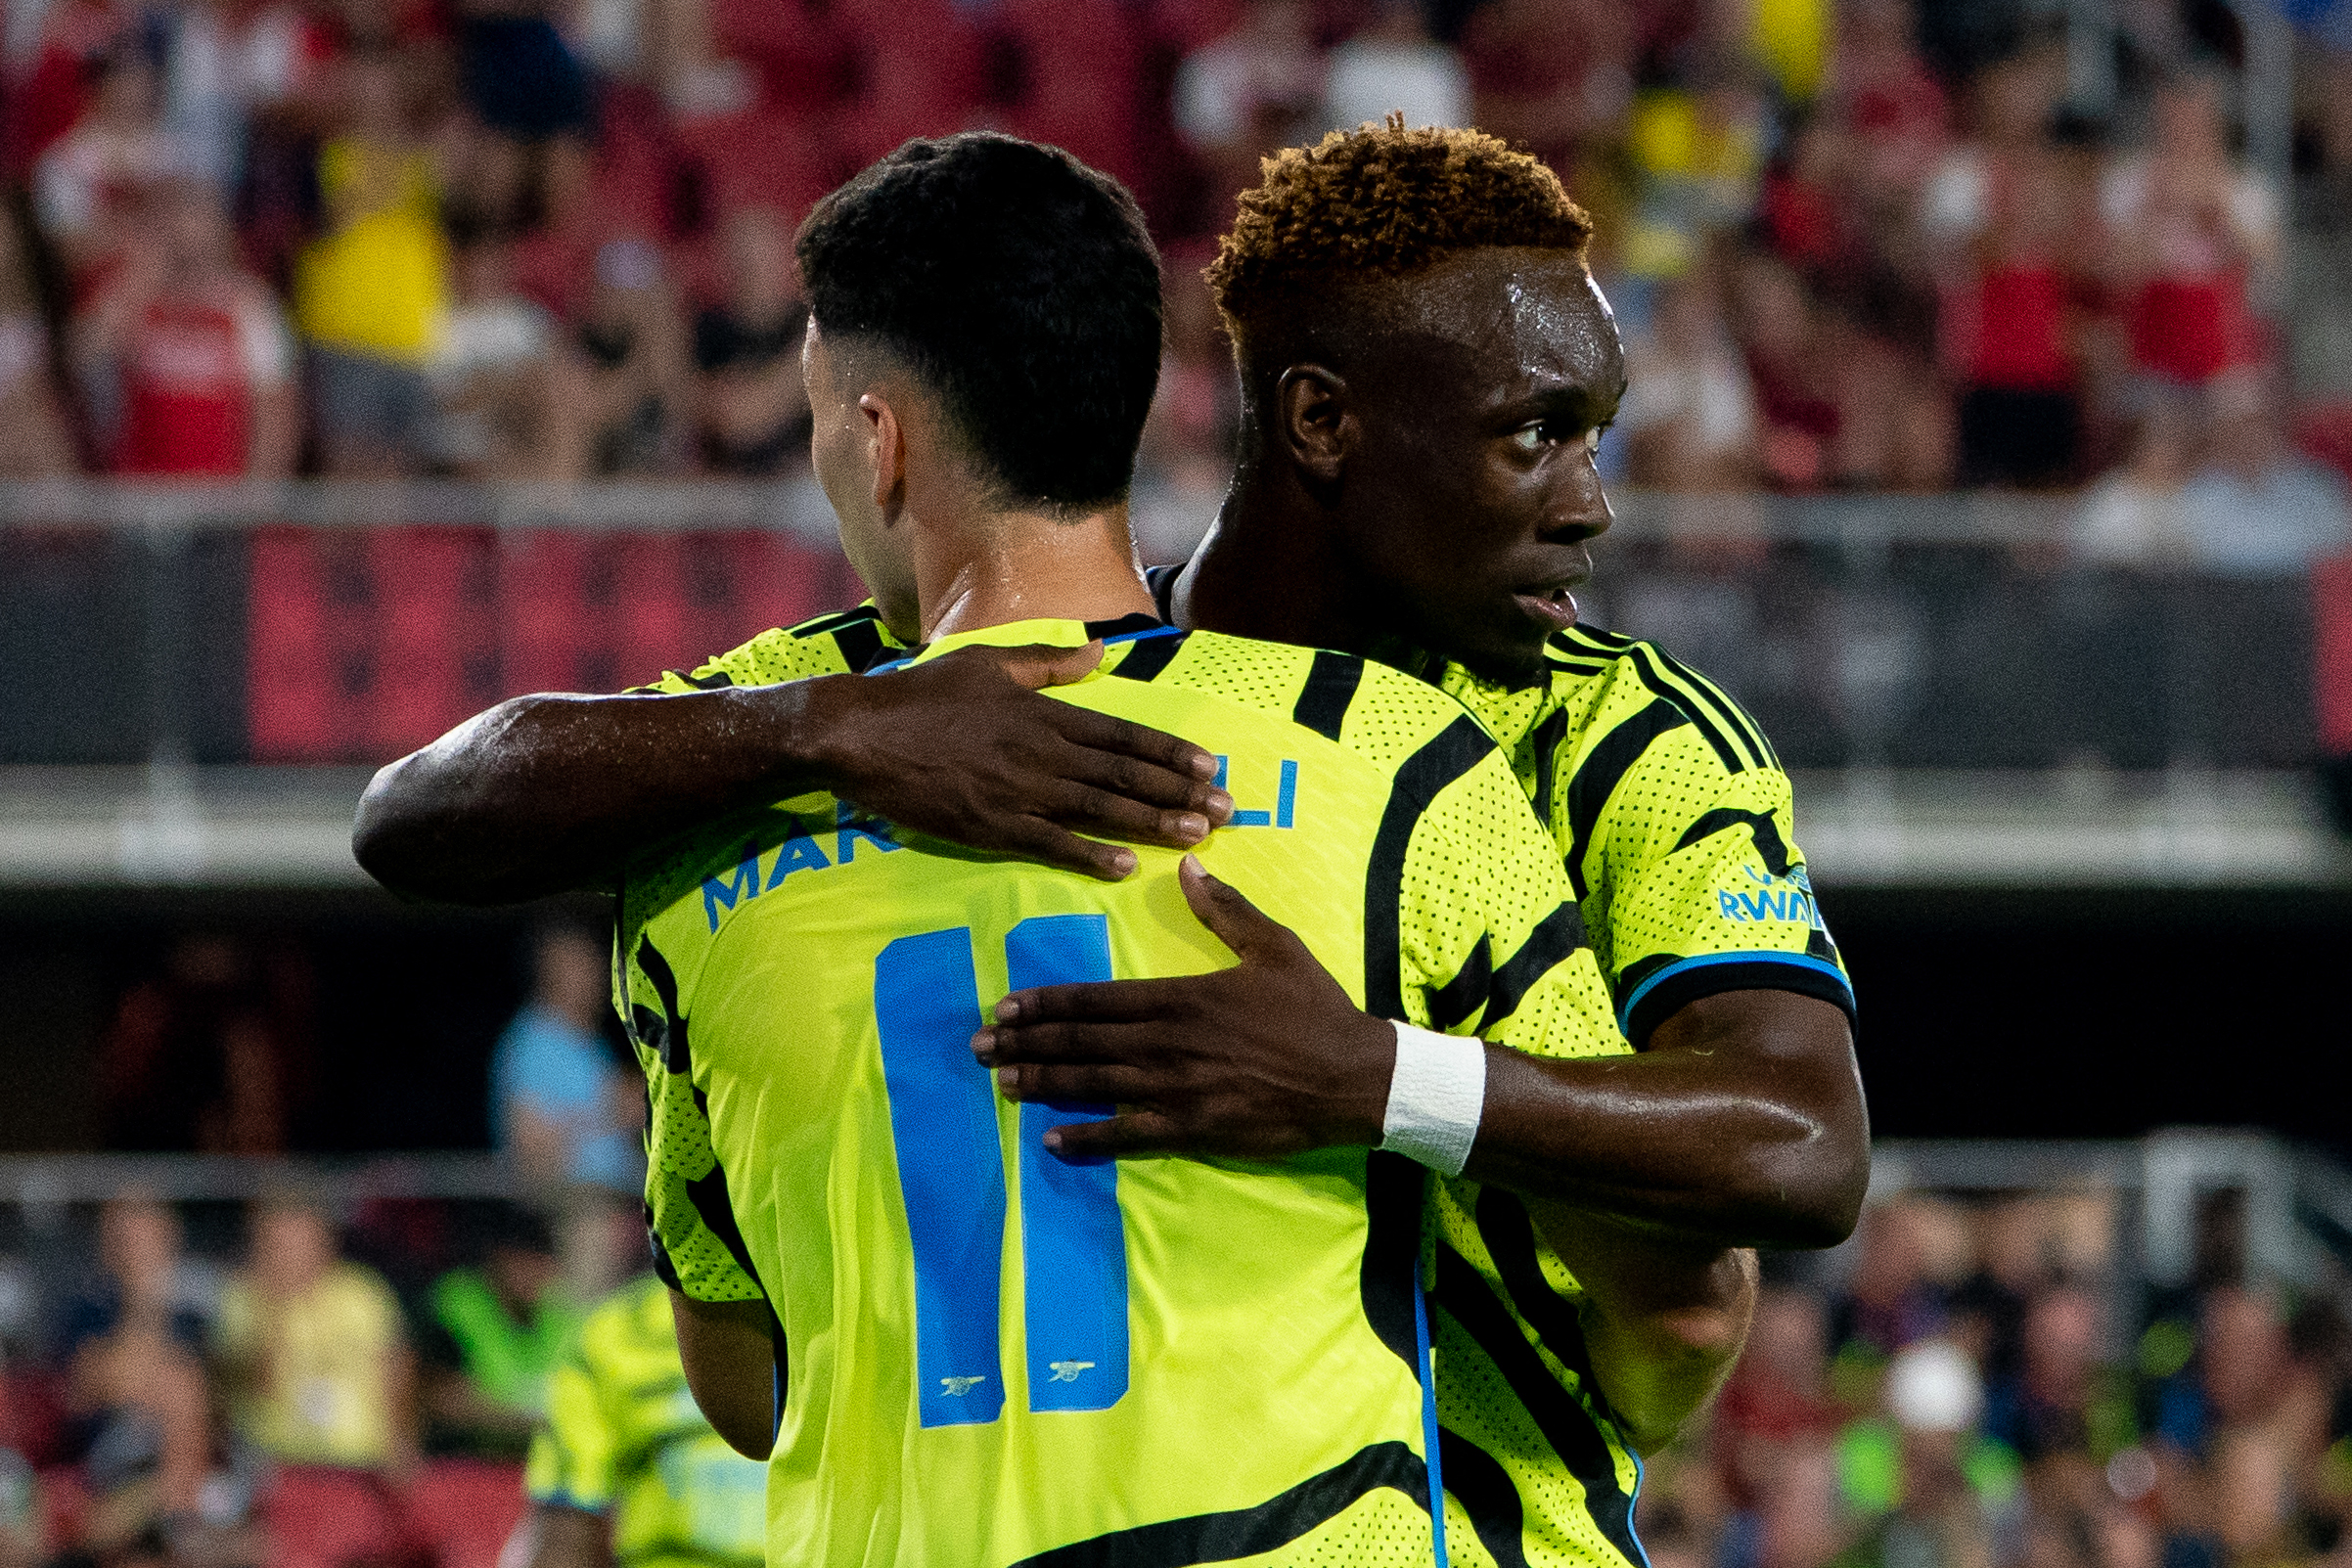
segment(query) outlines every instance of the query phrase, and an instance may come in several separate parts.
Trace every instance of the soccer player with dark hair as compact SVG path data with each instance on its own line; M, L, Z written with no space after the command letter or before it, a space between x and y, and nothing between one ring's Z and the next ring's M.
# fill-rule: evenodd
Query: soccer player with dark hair
M1053 699L1183 732L1220 757L1232 790L1266 803L1191 857L1153 850L1134 877L1108 882L926 840L821 792L722 817L631 871L620 891L621 1000L652 1089L650 1219L689 1381L722 1437L771 1460L768 1542L773 1560L921 1565L1107 1562L1408 1565L1446 1560L1450 1530L1517 1556L1523 1518L1499 1461L1571 1439L1609 1469L1679 1426L1737 1354L1754 1290L1752 1253L1628 1232L1563 1206L1448 1182L1474 1143L1483 1081L1500 1056L1622 1054L1608 998L1562 873L1500 748L1451 697L1364 659L1166 626L1135 565L1123 500L1158 360L1157 260L1126 193L1059 152L981 134L904 147L819 204L798 244L813 313L804 354L818 473L877 602L913 620L918 667L967 646L1106 646L1102 668ZM1296 955L1334 1012L1369 1008L1391 1059L1382 1083L1348 1086L1385 1105L1381 1136L1265 1160L1131 1164L1060 1158L1053 1138L1111 1114L1109 1103L1014 1103L972 1056L984 1006L1016 986L1199 974L1226 959L1187 906L1229 904ZM1421 1279L1425 1215L1481 1291L1539 1290L1555 1314L1552 1366L1522 1341L1549 1400L1537 1445L1518 1398L1471 1379L1438 1400ZM1440 1506L1442 1462L1470 1462L1476 1505ZM1511 1277L1549 1263L1578 1293ZM1089 461L1062 462L1056 433L1076 428Z
M1369 127L1274 159L1217 269L1250 402L1242 465L1215 532L1164 594L1176 623L1402 659L1469 703L1500 740L1549 827L1637 1056L1591 1060L1497 1059L1468 1169L1504 1220L1503 1191L1554 1197L1667 1233L1744 1245L1825 1246L1851 1231L1867 1176L1868 1137L1849 1033L1850 994L1806 882L1784 775L1755 725L1714 688L1651 646L1570 624L1590 540L1609 521L1591 452L1624 386L1615 327L1582 261L1587 223L1541 165L1475 132ZM1094 653L970 652L870 679L799 679L869 667L920 633L885 603L756 640L650 696L518 698L384 772L362 810L362 862L404 891L481 902L613 882L648 846L714 812L796 788L826 786L913 829L1116 878L1137 864L1136 851L1072 833L1185 844L1258 801L1204 787L1215 763L1199 748L1041 696L1029 688L1091 668ZM1333 1006L1305 960L1241 915L1209 914L1242 963L1198 979L1024 995L982 1043L1014 1097L1102 1094L1124 1112L1063 1134L1072 1150L1249 1155L1377 1140L1393 1047L1372 1018ZM1473 1327L1495 1375L1527 1406L1514 1452L1540 1456L1558 1412L1541 1375L1574 1338L1514 1241L1507 1288L1477 1288L1439 1252L1439 1318ZM1639 1555L1624 1523L1631 1465L1561 1437L1551 1445L1577 1475L1565 1493L1601 1522L1569 1532L1603 1560ZM1532 1458L1505 1463L1520 1488L1484 1486L1490 1516L1562 1495ZM1460 1498L1479 1485L1469 1463L1448 1478Z

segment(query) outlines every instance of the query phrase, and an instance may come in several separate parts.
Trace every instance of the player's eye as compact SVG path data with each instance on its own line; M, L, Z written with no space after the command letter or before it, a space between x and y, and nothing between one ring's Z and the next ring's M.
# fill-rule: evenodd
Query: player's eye
M1511 439L1523 452L1533 454L1540 451L1552 438L1550 432L1552 427L1548 422L1536 421L1522 426L1513 432Z

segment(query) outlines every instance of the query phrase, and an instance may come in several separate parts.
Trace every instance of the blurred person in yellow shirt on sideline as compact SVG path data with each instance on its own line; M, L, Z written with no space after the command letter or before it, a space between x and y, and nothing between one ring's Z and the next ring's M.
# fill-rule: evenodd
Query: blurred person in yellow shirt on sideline
M651 1274L624 1285L588 1316L574 1348L548 1381L545 1418L532 1439L525 1487L532 1503L519 1568L754 1568L763 1561L765 1466L736 1455L701 1416L685 1380L666 1290Z
M281 1462L405 1473L415 1463L414 1371L394 1295L375 1271L341 1260L327 1217L312 1200L284 1194L261 1201L252 1212L249 1262L222 1292L214 1352L224 1374L234 1424L243 1436Z
M349 61L342 99L352 107L348 127L319 151L318 180L330 226L297 259L293 291L296 324L311 348L312 403L327 471L338 477L395 477L415 468L433 405L426 372L438 347L447 308L448 257L438 219L437 184L430 157L409 133L399 77L391 58L362 53Z

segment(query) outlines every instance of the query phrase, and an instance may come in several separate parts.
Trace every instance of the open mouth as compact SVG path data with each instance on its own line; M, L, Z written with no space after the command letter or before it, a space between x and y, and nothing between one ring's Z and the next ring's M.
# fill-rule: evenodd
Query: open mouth
M1550 625L1556 630L1565 629L1576 621L1577 605L1570 586L1564 584L1541 585L1516 591L1515 597L1533 618Z

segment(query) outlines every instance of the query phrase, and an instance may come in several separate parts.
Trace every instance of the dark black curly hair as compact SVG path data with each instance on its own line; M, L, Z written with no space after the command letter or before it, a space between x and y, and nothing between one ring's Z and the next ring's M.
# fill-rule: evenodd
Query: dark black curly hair
M902 360L931 388L999 504L1075 510L1123 499L1158 374L1162 332L1159 259L1135 202L1116 181L1061 151L1001 134L975 132L909 142L823 199L799 229L795 248L813 315L828 336L870 338Z

